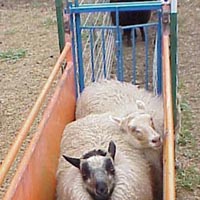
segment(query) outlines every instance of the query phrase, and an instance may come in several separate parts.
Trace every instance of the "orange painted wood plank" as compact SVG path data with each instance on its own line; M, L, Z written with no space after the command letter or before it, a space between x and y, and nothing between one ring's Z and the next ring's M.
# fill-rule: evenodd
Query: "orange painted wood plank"
M67 67L64 72L58 84L55 92L48 106L45 110L43 117L39 125L38 129L33 138L23 158L7 192L3 200L51 200L55 199L56 176L56 170L58 162L60 145L61 136L66 124L74 120L75 108L76 97L75 93L74 72L73 66L72 62L68 62Z

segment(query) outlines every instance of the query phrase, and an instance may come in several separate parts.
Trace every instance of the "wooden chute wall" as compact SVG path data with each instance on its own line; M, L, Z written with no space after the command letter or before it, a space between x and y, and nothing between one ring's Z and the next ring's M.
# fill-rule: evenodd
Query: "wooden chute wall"
M46 199L51 200L55 199L55 192L56 180L55 178L60 146L60 142L63 130L66 124L74 120L75 107L76 97L74 77L74 72L73 65L71 61L69 61L65 70L58 84L55 92L50 102L45 111L42 119L39 125L38 129L33 138L20 164L18 169L4 198L4 200L8 200L12 199L19 200L39 200Z

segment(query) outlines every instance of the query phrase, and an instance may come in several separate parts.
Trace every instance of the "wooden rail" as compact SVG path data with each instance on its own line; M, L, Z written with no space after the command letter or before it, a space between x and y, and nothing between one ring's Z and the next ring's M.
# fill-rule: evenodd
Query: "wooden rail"
M70 48L71 50L71 44L67 42L62 52L53 69L48 79L41 92L32 109L22 127L18 133L13 144L12 145L0 168L0 185L1 185L7 173L15 159L18 152L32 125L41 107L50 88L56 76L60 69L60 67L63 62L66 58L67 53L71 53Z
M164 119L165 117L164 124L165 133L164 148L164 153L163 151L164 159L163 157L164 165L164 190L163 192L164 200L175 200L176 197L175 192L175 150L174 143L175 145L173 114L173 106L172 95L171 74L170 62L169 45L169 35L166 30L166 34L164 31L163 38L163 83L164 115Z

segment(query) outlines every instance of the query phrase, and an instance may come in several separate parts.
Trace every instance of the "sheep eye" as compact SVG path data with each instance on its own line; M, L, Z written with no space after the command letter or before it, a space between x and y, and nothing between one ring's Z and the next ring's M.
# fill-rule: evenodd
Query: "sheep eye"
M90 178L90 171L88 163L83 163L81 169L81 173L84 181L85 180L86 180Z
M141 135L141 131L136 129L136 131L135 129L136 134Z
M153 118L151 116L150 120L151 126L154 130L155 129L154 122L153 123Z
M131 132L135 132L136 130L136 126L130 126L129 128Z
M138 140L143 140L144 138L143 137L143 133L139 130L136 129L135 132L136 136Z
M131 128L130 126L130 130L133 132L135 132L133 133L139 135L141 133L140 130L138 130L136 126L132 126Z
M113 175L115 172L114 166L111 160L112 159L107 159L105 163L105 167L107 172Z

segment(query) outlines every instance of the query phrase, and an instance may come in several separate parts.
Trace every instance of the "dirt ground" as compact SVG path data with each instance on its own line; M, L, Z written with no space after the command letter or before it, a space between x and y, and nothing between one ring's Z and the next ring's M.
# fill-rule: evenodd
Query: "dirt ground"
M16 0L13 2L6 0L0 0L0 161L1 163L14 139L17 131L33 105L37 97L49 75L54 64L59 54L58 41L54 1L46 0L28 1L30 0ZM200 96L200 71L199 67L200 59L199 49L200 45L200 28L199 24L200 20L200 0L181 0L179 4L178 12L179 16L179 38L178 42L179 50L179 91L182 97L182 108L183 110L182 129L178 143L177 152L177 156L179 164L179 168L177 171L177 192L178 200L200 200L200 131L200 106L199 102ZM2 186L0 193L0 199L5 190ZM4 56L2 52L8 52Z

